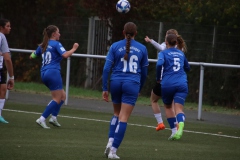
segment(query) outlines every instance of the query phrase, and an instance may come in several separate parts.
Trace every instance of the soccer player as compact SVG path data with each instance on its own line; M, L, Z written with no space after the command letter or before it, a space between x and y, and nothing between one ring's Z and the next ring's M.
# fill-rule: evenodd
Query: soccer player
M161 95L161 85L160 83L162 78L161 76L162 72L160 72L156 74L156 83L152 90L150 100L151 100L151 104L154 114L155 117L158 123L156 130L157 131L165 129L165 126L163 122L161 113L160 108L158 104L158 100L160 99ZM174 121L175 113L172 107L170 110L169 108L166 108L165 111L168 122L172 131L172 135L174 135L177 131L177 124L176 117ZM178 42L176 46L175 47L185 52L187 51L187 47L184 41L180 35L178 34L177 30L173 29L169 29L166 33L166 37L169 34L174 34L178 36ZM147 36L146 35L145 40L146 42L150 42L158 51L161 51L167 49L166 47L166 43L164 42L160 44L151 39ZM174 105L174 103L171 104Z
M9 34L11 29L10 22L9 20L5 19L0 19L0 123L9 123L3 118L2 113L2 111L4 107L5 102L5 98L7 89L9 90L13 89L14 85L14 78L12 61L11 59L10 52L7 41L5 35L5 34ZM9 75L10 76L8 81L6 85L6 75L3 65L4 67L4 61Z
M148 53L146 47L134 39L137 33L137 26L133 22L129 22L124 25L123 33L126 39L124 39L112 44L109 50L103 70L103 79L102 83L103 87L102 98L108 102L108 76L112 68L112 72L110 80L110 87L111 97L113 104L114 114L110 121L109 133L108 134L109 139L104 154L110 159L121 159L117 156L116 152L120 145L124 137L127 126L128 119L132 112L139 94L144 83L146 79L147 74L148 60Z
M166 109L170 109L174 108L176 115L176 117L169 118L169 125L174 124L176 118L179 126L177 127L179 127L176 133L171 135L168 140L176 140L180 139L183 133L185 117L183 110L184 103L186 98L188 94L188 87L187 76L185 71L189 71L190 67L188 62L183 52L175 47L177 45L178 41L178 36L175 34L168 34L165 39L166 45L168 49L162 51L158 54L157 69L157 73L161 73L163 68L162 78L161 85L162 101L163 99L164 106ZM173 107L172 102L174 102L174 106Z
M39 119L36 120L36 123L45 129L49 129L51 128L46 125L45 119L46 120L50 114L52 115L50 119L49 118L49 123L55 126L59 127L62 126L58 123L57 118L57 116L60 110L60 109L66 98L66 94L64 90L63 91L62 79L60 71L61 71L60 63L63 58L67 58L73 54L75 52L79 45L78 43L74 43L72 49L68 51L65 50L65 49L59 41L60 35L60 33L58 27L53 25L49 25L48 27L44 29L43 34L43 41L38 47L35 52L34 52L30 55L30 59L35 58L38 56L42 56L41 78L43 82L49 89L51 91L52 99L48 104Z

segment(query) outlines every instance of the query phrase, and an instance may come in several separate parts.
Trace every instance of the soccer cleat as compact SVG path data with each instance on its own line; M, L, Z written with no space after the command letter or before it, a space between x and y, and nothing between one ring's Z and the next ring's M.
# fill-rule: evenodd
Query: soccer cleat
M156 128L156 131L163 130L165 129L165 125L163 123L159 123Z
M10 122L7 122L1 115L0 117L0 121L1 123L5 123L6 124Z
M167 139L170 140L174 140L173 137L173 135L172 135Z
M173 137L176 133L172 133L170 137L169 136L168 140L174 140Z
M60 127L62 126L58 123L57 119L55 120L52 119L52 116L49 120L49 123L53 125L54 126Z
M112 146L112 142L108 142L108 143L104 152L105 156L108 157L108 155Z
M105 152L104 150L105 157L106 155L107 159L110 151L110 147L106 147Z
M42 128L46 129L50 129L51 128L47 126L44 120L42 123L39 118L38 120L37 118L36 123L42 127Z
M108 159L120 159L120 157L115 154L117 153L113 153L111 150L108 155Z
M184 126L184 122L179 122L178 125L178 130L174 136L173 135L173 140L177 140L181 138L183 133Z

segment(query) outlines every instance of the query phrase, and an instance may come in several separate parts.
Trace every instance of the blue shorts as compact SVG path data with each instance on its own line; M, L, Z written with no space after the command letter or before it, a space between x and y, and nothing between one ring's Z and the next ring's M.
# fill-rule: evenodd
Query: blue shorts
M46 70L41 72L41 76L42 82L51 90L49 91L59 90L63 89L62 80L62 79L61 75L60 70L56 69L48 69Z
M133 106L135 106L135 104L137 100L139 92L140 86L140 84L136 82L132 81L120 80L112 80L110 83L110 89L112 102L115 104L119 104L124 103L129 104Z
M163 103L168 105L172 104L173 99L174 101L174 103L178 103L184 105L185 100L188 94L188 87L187 83L185 84L183 84L179 86L171 86L165 87L167 86L162 86L162 89L161 90Z

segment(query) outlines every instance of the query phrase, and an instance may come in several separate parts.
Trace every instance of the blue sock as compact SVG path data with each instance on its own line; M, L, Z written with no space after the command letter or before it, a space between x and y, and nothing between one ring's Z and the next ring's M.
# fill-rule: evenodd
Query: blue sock
M114 138L114 135L116 128L118 124L118 117L117 116L113 116L110 122L109 132L109 136L108 134L109 138Z
M127 123L125 122L119 122L115 132L114 139L112 146L113 147L117 149L120 145L124 137L125 132L127 127Z
M179 115L178 113L176 117L179 124L179 122L184 122L185 120L185 114L183 113L179 113Z
M61 100L60 105L59 103L57 107L53 109L52 115L57 117L57 116L59 113L61 107L64 102L65 101Z
M171 129L175 128L176 120L176 118L174 117L170 118L167 118L167 120Z
M56 108L58 106L57 102L56 102L53 100L52 99L46 107L42 115L45 119L46 118L51 114L55 107Z

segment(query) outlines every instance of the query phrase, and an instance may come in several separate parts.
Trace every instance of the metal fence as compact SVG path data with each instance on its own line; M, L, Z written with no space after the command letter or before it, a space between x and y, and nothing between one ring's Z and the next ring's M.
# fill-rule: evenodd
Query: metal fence
M191 65L200 67L200 72L199 87L198 106L198 115L197 119L200 120L201 120L202 110L203 89L204 81L204 71L205 67L212 67L231 68L240 68L240 65L236 65L220 64L213 63L195 62L189 62L190 64ZM94 59L104 59L107 57L104 55L96 55L84 54L74 53L72 56L67 59L66 80L66 87L65 92L66 90L66 96L65 105L69 105L68 104L69 91L70 77L71 57L78 57ZM28 53L32 53L33 51L34 50L30 50L18 49L10 48L10 51L13 52ZM157 61L156 59L149 59L149 62L154 63L158 62ZM9 96L9 92L7 92L6 100Z
M148 51L150 64L148 78L141 94L150 96L150 92L155 81L155 65L157 54L157 50L150 44L143 41L146 35L160 43L164 41L166 31L172 28L177 30L179 34L183 37L187 45L188 49L186 56L191 65L194 66L188 74L189 80L189 95L186 99L190 102L198 102L198 119L201 119L202 102L216 105L240 107L240 86L237 81L240 77L240 72L233 68L239 68L240 50L240 28L233 28L217 26L209 26L162 22L152 21L137 21L133 20L138 27L138 33L135 39L145 45ZM64 104L68 104L69 83L70 84L87 88L101 89L101 75L105 57L110 46L115 40L119 40L119 37L114 36L113 32L119 30L119 34L122 35L122 26L113 26L109 27L108 21L99 19L95 17L86 18L82 19L78 17L58 17L50 23L56 24L61 29L61 42L65 48L71 48L74 41L80 44L77 52L70 58L61 62L62 68L62 76L67 78L63 80L66 85L67 98ZM15 67L14 71L16 79L27 82L32 81L40 82L40 75L39 73L40 63L35 63L41 59L35 61L27 62L24 58L28 57L23 53L31 53L33 50L25 50L37 47L36 42L29 43L29 38L16 38L19 37L25 37L24 33L29 33L27 32L19 32L13 36L8 37L9 43L12 52L16 52L11 56ZM222 67L219 69L212 69L218 67ZM40 36L37 32L35 36ZM23 49L13 49L15 48L25 48ZM75 78L68 79L73 76ZM234 103L229 104L230 101Z
M186 42L188 50L186 54L188 61L197 62L202 62L224 64L239 64L240 54L240 30L236 28L232 28L217 26L209 26L186 24L149 21L134 21L138 27L138 33L135 39L147 46L150 60L157 57L157 50L150 44L144 41L145 36L148 36L161 44L165 38L166 31L171 28L176 29ZM106 55L110 44L112 36L106 24L108 20L100 20L95 17L90 17L89 20L88 45L87 51L81 51L81 53L85 53L93 55ZM85 66L86 74L85 87L100 88L99 83L101 79L101 69L103 66L103 62L98 59L92 59L86 58L87 62ZM212 70L207 70L207 78L212 81L206 81L207 85L211 85L212 82L221 86L222 80L213 77L209 77L209 75L215 75L223 77L226 80L230 79L230 74L234 74L238 75L238 73L232 73L224 70L218 72L217 74L212 72ZM149 74L152 78L146 86L144 91L150 90L153 82L155 71L153 70L154 66L150 66ZM190 94L189 98L193 101L197 101L197 97L193 94L198 87L196 83L192 83L189 92ZM240 95L236 95L236 106L240 107ZM228 104L227 99L225 104L220 100L216 100L223 105L235 106L235 104ZM217 97L208 98L209 94L207 94L208 102L212 104L216 102L211 101ZM189 77L197 79L198 75L189 74ZM218 90L212 90L208 92L217 92ZM232 97L224 97L231 100L234 96ZM196 74L196 67L193 69ZM234 92L239 91L236 88ZM122 30L118 31L122 34ZM227 85L231 83L229 81Z

